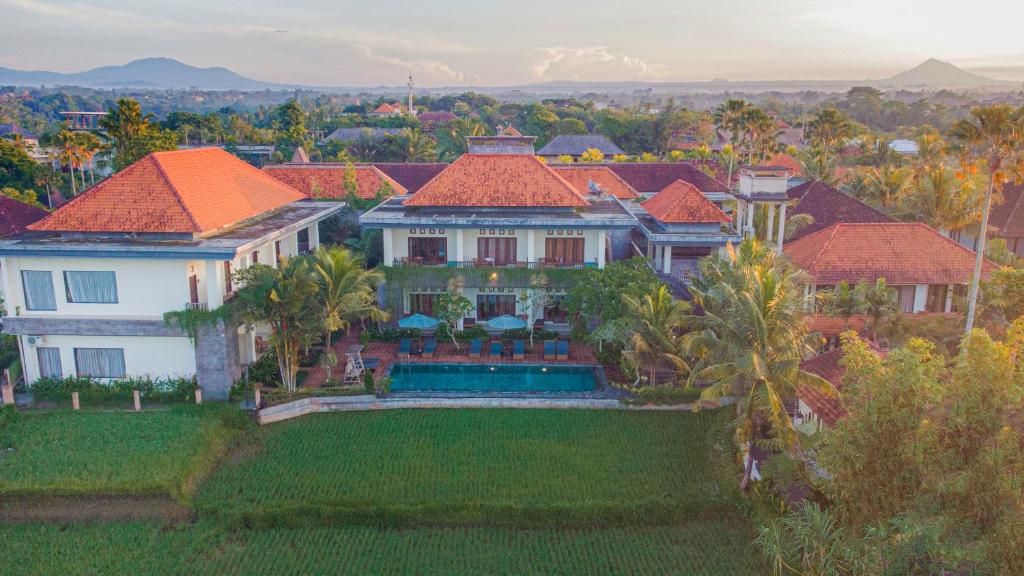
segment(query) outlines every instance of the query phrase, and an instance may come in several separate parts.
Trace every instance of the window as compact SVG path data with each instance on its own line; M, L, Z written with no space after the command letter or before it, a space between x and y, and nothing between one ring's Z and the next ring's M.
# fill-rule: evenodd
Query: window
M410 294L410 305L409 310L410 314L414 314L418 313L428 316L433 316L433 313L437 295L435 294Z
M115 272L65 271L64 276L67 300L70 303L118 303Z
M900 310L905 313L912 313L914 310L914 305L916 289L916 286L912 285L907 285L903 286L896 286L897 294L897 302Z
M442 237L408 237L409 259L414 261L426 263L443 263L447 261L446 242L446 238Z
M259 258L259 254L258 250L256 250L251 253L251 260L252 264L257 264L259 261L258 256Z
M545 238L545 256L548 263L567 264L584 264L584 238Z
M225 261L224 264L225 290L225 294L232 294L233 292L232 270L231 261Z
M117 348L74 348L77 375L81 377L102 378L121 378L126 375L124 353L123 349Z
M50 378L59 379L63 378L59 348L51 347L38 347L37 354L40 376L42 378Z
M516 311L516 296L512 295L489 295L477 295L477 320L484 321L500 316L507 315L515 315Z
M297 232L297 248L299 253L305 253L310 251L309 228L303 228Z
M478 238L478 257L485 260L490 264L499 265L511 265L516 263L517 257L517 242L516 238Z
M275 257L275 261L280 261L281 255L282 257L281 245L281 241L279 240L275 241L274 245Z
M929 285L927 294L926 309L929 312L945 312L948 290L948 285Z
M193 304L199 304L199 298L198 279L196 275L189 275L189 288L190 298L189 302Z
M51 311L56 310L55 296L52 278L52 273L49 271L32 271L26 270L22 272L23 287L25 295L26 308L29 310L47 310Z

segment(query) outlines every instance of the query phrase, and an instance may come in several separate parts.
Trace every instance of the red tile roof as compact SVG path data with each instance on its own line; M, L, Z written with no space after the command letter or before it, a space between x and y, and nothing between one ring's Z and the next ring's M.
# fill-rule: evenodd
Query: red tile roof
M343 185L346 165L338 163L319 163L315 164L284 164L263 166L263 170L278 180L298 190L309 198L344 198L347 193ZM372 199L387 183L396 195L404 195L408 191L397 182L372 165L353 165L357 185L356 196L365 199Z
M635 199L638 195L632 187L606 166L600 165L551 165L552 169L577 189L582 194L589 194L591 181L604 191L622 200Z
M946 237L923 223L839 223L784 245L784 252L795 264L810 274L817 284L834 284L844 280L851 284L862 280L872 282L881 277L891 285L922 284L965 284L969 282L973 271L975 253ZM985 276L997 267L987 260L984 269Z
M519 154L464 154L403 203L408 206L526 207L581 207L589 205L587 200L569 183L533 155Z
M803 385L798 387L797 395L819 419L825 425L832 426L847 413L843 406L841 396L831 396L808 386ZM842 387L842 378L847 369L839 364L843 354L840 347L800 363L801 369L819 376L828 381L839 391Z
M798 175L803 173L803 168L802 164L789 154L783 153L775 153L772 157L765 165L783 167L787 169L791 175Z
M847 319L841 317L819 314L815 314L808 319L808 332L812 333L817 332L826 338L837 336L847 330L852 330L860 334L864 331L868 318L864 315L855 315Z
M401 104L397 104L381 103L373 112L380 113L394 113L399 112L403 110Z
M29 205L4 195L0 194L0 237L12 236L26 231L29 225L45 217L50 213L44 209Z
M152 153L68 202L46 218L28 227L33 230L80 232L109 232L206 233L306 198L300 193L218 147L194 149Z
M449 165L445 163L375 163L374 166L396 181L410 193L415 193L424 185L436 176Z
M989 226L996 229L995 235L1003 237L1014 238L1024 237L1024 184L1009 183L1004 185L1002 192L1002 202L997 204L993 202L990 215Z
M510 124L500 130L498 136L504 136L519 137L524 136Z
M865 223L876 222L886 223L894 221L891 217L852 197L820 181L811 181L790 189L787 193L790 197L800 199L791 214L808 214L814 218L814 222L798 231L791 240L795 240L841 222Z
M715 192L728 192L728 186L706 174L695 164L688 162L677 163L611 163L606 165L621 177L637 191L642 194L655 194L676 180L681 180L691 183L704 193Z
M645 201L641 205L650 215L660 222L670 224L693 223L724 223L732 221L725 213L703 195L694 185L681 180L677 180L664 188L653 197Z

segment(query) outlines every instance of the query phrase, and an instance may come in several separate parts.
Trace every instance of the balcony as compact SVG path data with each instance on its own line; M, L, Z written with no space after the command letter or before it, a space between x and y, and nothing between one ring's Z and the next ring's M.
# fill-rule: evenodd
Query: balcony
M519 261L511 263L496 264L493 259L486 258L464 261L430 261L420 258L409 258L404 257L394 259L391 265L397 267L457 268L455 269L479 268L530 269L574 269L597 268L597 261L578 263L570 263L556 258L540 258L536 261Z
M209 308L207 303L195 302L188 302L184 305L186 310L208 310Z

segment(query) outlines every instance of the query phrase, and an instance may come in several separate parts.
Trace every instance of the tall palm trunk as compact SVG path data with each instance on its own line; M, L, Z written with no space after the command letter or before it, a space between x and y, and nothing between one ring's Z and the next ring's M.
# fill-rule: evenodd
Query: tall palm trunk
M965 326L965 335L973 330L982 268L986 246L987 236L987 230L994 185L994 170L990 168L989 182L986 192L982 210L982 219L979 232L974 269L971 281L968 297L968 308Z
M77 195L77 183L75 177L74 166L73 162L69 162L68 166L70 173L70 178L72 190L72 195L75 196Z
M82 188L83 192L87 187L85 177L84 163L80 162L79 168L79 172L81 180Z

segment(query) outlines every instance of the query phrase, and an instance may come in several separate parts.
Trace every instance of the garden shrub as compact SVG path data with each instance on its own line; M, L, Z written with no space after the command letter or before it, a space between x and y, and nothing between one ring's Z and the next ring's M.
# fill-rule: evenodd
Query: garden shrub
M382 328L372 325L365 331L368 335L369 340L385 342L397 342L404 338L419 338L422 334L421 330L414 328L386 327Z
M530 331L526 328L510 330L503 331L502 339L506 341L523 340L529 341L530 337ZM535 342L540 342L553 340L557 340L559 335L553 331L542 329L535 329L533 333L533 338Z
M474 325L460 331L456 331L455 335L455 339L465 341L475 339L485 339L489 337L486 330L483 325ZM439 324L435 332L435 338L442 340L450 338L447 324Z
M146 401L162 403L191 401L198 386L195 377L185 378L152 379L148 377L138 378L129 378L105 381L84 377L70 376L62 379L48 378L38 379L30 388L34 400L40 401L65 402L69 400L72 392L78 392L82 403L123 403L132 401L134 390L139 390L141 398Z
M636 395L636 403L645 404L668 405L688 404L698 401L702 393L699 389L691 387L665 386L651 386L632 390Z
M276 387L281 385L280 369L277 362L276 352L270 350L249 366L249 382L253 384L260 383L266 386Z
M369 394L375 394L376 391L374 379L372 372L368 370L365 370L363 380L365 392Z

